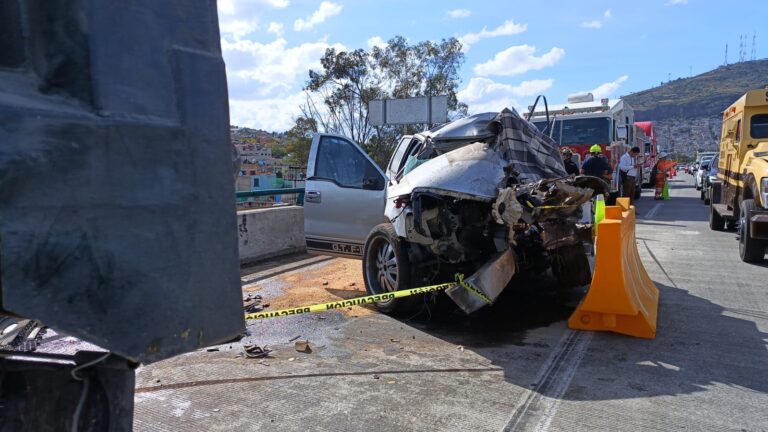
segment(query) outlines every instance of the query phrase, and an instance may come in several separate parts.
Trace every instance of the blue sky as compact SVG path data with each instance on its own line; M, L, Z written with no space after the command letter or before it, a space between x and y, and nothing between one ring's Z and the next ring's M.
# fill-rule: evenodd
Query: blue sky
M460 100L468 103L472 112L497 111L506 106L525 107L541 92L552 104L565 102L568 94L593 90L596 97L616 97L658 85L663 81L705 72L723 64L725 44L729 44L729 60L734 63L738 58L740 33L747 36L746 56L750 58L753 34L757 35L756 56L763 59L768 52L768 32L763 30L768 11L768 1L756 0L735 3L708 0L576 1L507 1L293 0L218 0L223 53L227 66L232 124L282 132L290 127L304 98L301 89L306 81L308 68L319 68L319 59L327 47L342 49L368 48L399 34L412 41L435 40L454 36L466 43L466 62L461 71Z

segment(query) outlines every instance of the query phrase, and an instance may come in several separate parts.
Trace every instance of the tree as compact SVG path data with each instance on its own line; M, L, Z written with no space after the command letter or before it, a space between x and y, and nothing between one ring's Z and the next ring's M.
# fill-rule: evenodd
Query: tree
M295 121L294 126L286 133L286 140L285 149L289 155L289 159L293 164L301 166L306 166L309 156L312 139L312 134L318 131L317 124L314 119L303 117L298 117Z
M364 148L380 166L384 166L388 160L394 145L403 133L414 133L432 125L417 125L372 127L368 121L368 105L371 100L385 98L400 98L443 95L448 95L448 106L452 119L466 114L467 106L458 102L456 93L460 79L458 72L464 60L460 42L455 38L445 39L439 42L425 41L411 45L404 37L396 36L388 41L384 48L374 47L370 52L360 49L349 52L328 48L321 60L321 70L309 70L309 79L304 89L307 95L307 102L301 106L302 120L314 120L314 126L320 131L348 136Z

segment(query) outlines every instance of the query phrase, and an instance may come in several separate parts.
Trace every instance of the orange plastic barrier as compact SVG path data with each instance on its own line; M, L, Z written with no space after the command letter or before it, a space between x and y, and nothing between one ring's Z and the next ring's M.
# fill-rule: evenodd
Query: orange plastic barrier
M644 338L655 338L659 296L659 291L645 270L638 254L635 236L635 208L629 205L629 198L618 198L616 206L606 207L605 219L600 223L596 240L595 267L592 282L586 295L568 321L569 328L596 331L609 331Z

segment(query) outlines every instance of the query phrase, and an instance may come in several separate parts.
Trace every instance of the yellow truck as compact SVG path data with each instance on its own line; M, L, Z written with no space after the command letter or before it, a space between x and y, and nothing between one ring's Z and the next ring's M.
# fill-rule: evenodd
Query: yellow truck
M739 251L741 259L746 262L762 261L768 247L768 88L747 92L723 112L722 132L720 144L717 180L710 185L710 228L714 230L723 230L727 224L731 228L739 227Z

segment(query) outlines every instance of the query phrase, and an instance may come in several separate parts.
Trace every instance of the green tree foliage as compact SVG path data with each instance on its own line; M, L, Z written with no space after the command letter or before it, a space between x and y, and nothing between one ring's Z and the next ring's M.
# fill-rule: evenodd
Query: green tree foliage
M371 100L385 98L402 98L426 96L447 95L451 118L466 116L467 106L458 102L456 94L460 80L459 70L465 59L461 49L461 43L455 38L445 39L439 42L425 41L411 45L404 37L396 36L388 41L386 47L375 47L370 50L338 51L332 48L327 49L321 61L321 70L309 70L309 79L304 89L307 95L307 102L301 107L302 115L296 123L312 120L317 131L343 135L352 139L364 148L381 167L387 163L395 144L403 133L409 134L417 132L433 125L418 125L373 127L368 122L368 105Z
M291 163L301 166L306 166L309 155L313 133L318 131L316 120L310 118L300 117L296 119L295 124L287 133L285 146L285 150Z

